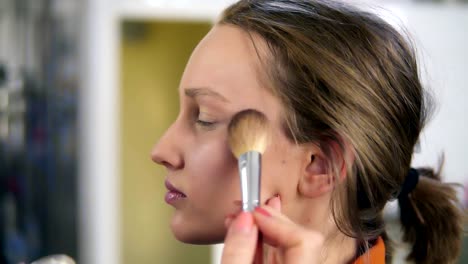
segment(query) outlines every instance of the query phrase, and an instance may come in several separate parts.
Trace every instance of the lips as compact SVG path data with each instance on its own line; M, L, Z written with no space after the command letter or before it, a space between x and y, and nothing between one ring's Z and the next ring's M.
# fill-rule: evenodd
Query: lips
M165 200L168 204L172 204L179 200L180 200L187 197L185 194L176 188L167 180L165 181L165 185L168 190L168 191L165 196Z

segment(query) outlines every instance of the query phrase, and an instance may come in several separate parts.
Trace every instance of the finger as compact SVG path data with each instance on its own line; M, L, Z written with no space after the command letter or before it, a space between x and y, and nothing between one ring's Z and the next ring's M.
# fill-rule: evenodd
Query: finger
M263 246L263 238L260 232L258 235L258 240L255 252L253 264L263 264L263 257L264 253ZM224 223L225 227L229 229L230 226L235 219L238 214L228 214L225 218L225 219Z
M224 226L228 229L233 220L242 212L242 208L240 207L239 207L232 213L227 214L225 217ZM241 203L240 201L234 201L234 204ZM242 206L242 204L239 205Z
M226 216L224 222L225 229L226 228L228 229L229 228L231 224L234 220L236 218L237 214L230 214Z
M300 246L305 240L305 235L309 233L306 229L296 224L280 213L271 208L265 206L263 207L259 207L255 209L254 214L255 221L259 229L262 233L265 238L265 242L273 246L277 246L285 248L291 248Z
M254 259L253 263L256 264L263 264L263 237L261 233L258 233L258 241L256 247Z
M250 213L243 212L234 220L230 226L226 237L224 242L225 242L221 263L224 264L230 264L251 263L254 257L257 241L257 234L258 234L256 226L254 224L253 215Z
M271 198L267 201L266 205L274 209L279 212L281 212L281 200L279 196L279 195Z
M265 247L264 252L264 259L267 261L264 263L279 263L277 260L275 252L277 252L271 248L267 247ZM266 205L270 207L279 212L281 212L281 200L279 194L267 200ZM263 242L269 246L273 247L277 247L278 245L274 242L270 240L267 238L263 238Z

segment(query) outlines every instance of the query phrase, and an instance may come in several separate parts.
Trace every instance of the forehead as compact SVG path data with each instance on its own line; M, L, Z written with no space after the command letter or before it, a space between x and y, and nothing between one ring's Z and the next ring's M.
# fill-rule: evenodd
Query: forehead
M274 107L271 100L276 101L271 94L260 77L262 75L260 59L257 53L265 54L266 46L262 40L252 34L251 36L245 31L235 26L229 25L217 25L209 32L196 48L192 54L182 78L180 87L182 96L184 89L193 88L207 87L222 95L235 104L239 104L245 107L257 106L257 108L267 108ZM252 39L256 42L254 46Z

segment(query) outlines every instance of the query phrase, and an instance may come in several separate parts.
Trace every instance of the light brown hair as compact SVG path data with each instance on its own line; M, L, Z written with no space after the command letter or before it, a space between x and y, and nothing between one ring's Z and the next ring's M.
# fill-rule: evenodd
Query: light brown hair
M285 133L298 144L311 142L316 143L329 156L331 173L338 177L338 168L333 159L337 154L333 144L341 146L339 155L347 157L346 151L351 151L354 159L347 161L348 172L345 181L335 189L332 200L333 216L338 227L344 234L356 238L366 244L379 236L385 236L382 211L387 201L396 197L410 169L413 150L430 111L431 103L420 82L415 53L408 39L379 17L373 14L343 3L332 1L308 0L242 0L226 9L218 23L238 26L251 34L259 35L266 43L269 50L267 56L261 56L262 68L271 84L270 89L282 102L285 109L284 122ZM402 207L401 218L405 232L404 239L414 246L408 258L418 263L453 263L460 253L462 233L462 215L453 186L440 182L440 175L429 168L418 169L421 176L419 183Z

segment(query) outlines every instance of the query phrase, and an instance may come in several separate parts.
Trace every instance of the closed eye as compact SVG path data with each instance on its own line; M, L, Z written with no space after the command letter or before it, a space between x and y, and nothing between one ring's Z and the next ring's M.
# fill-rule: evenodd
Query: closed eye
M210 127L214 125L216 123L214 122L204 121L199 119L198 118L196 122L199 126L206 127Z

